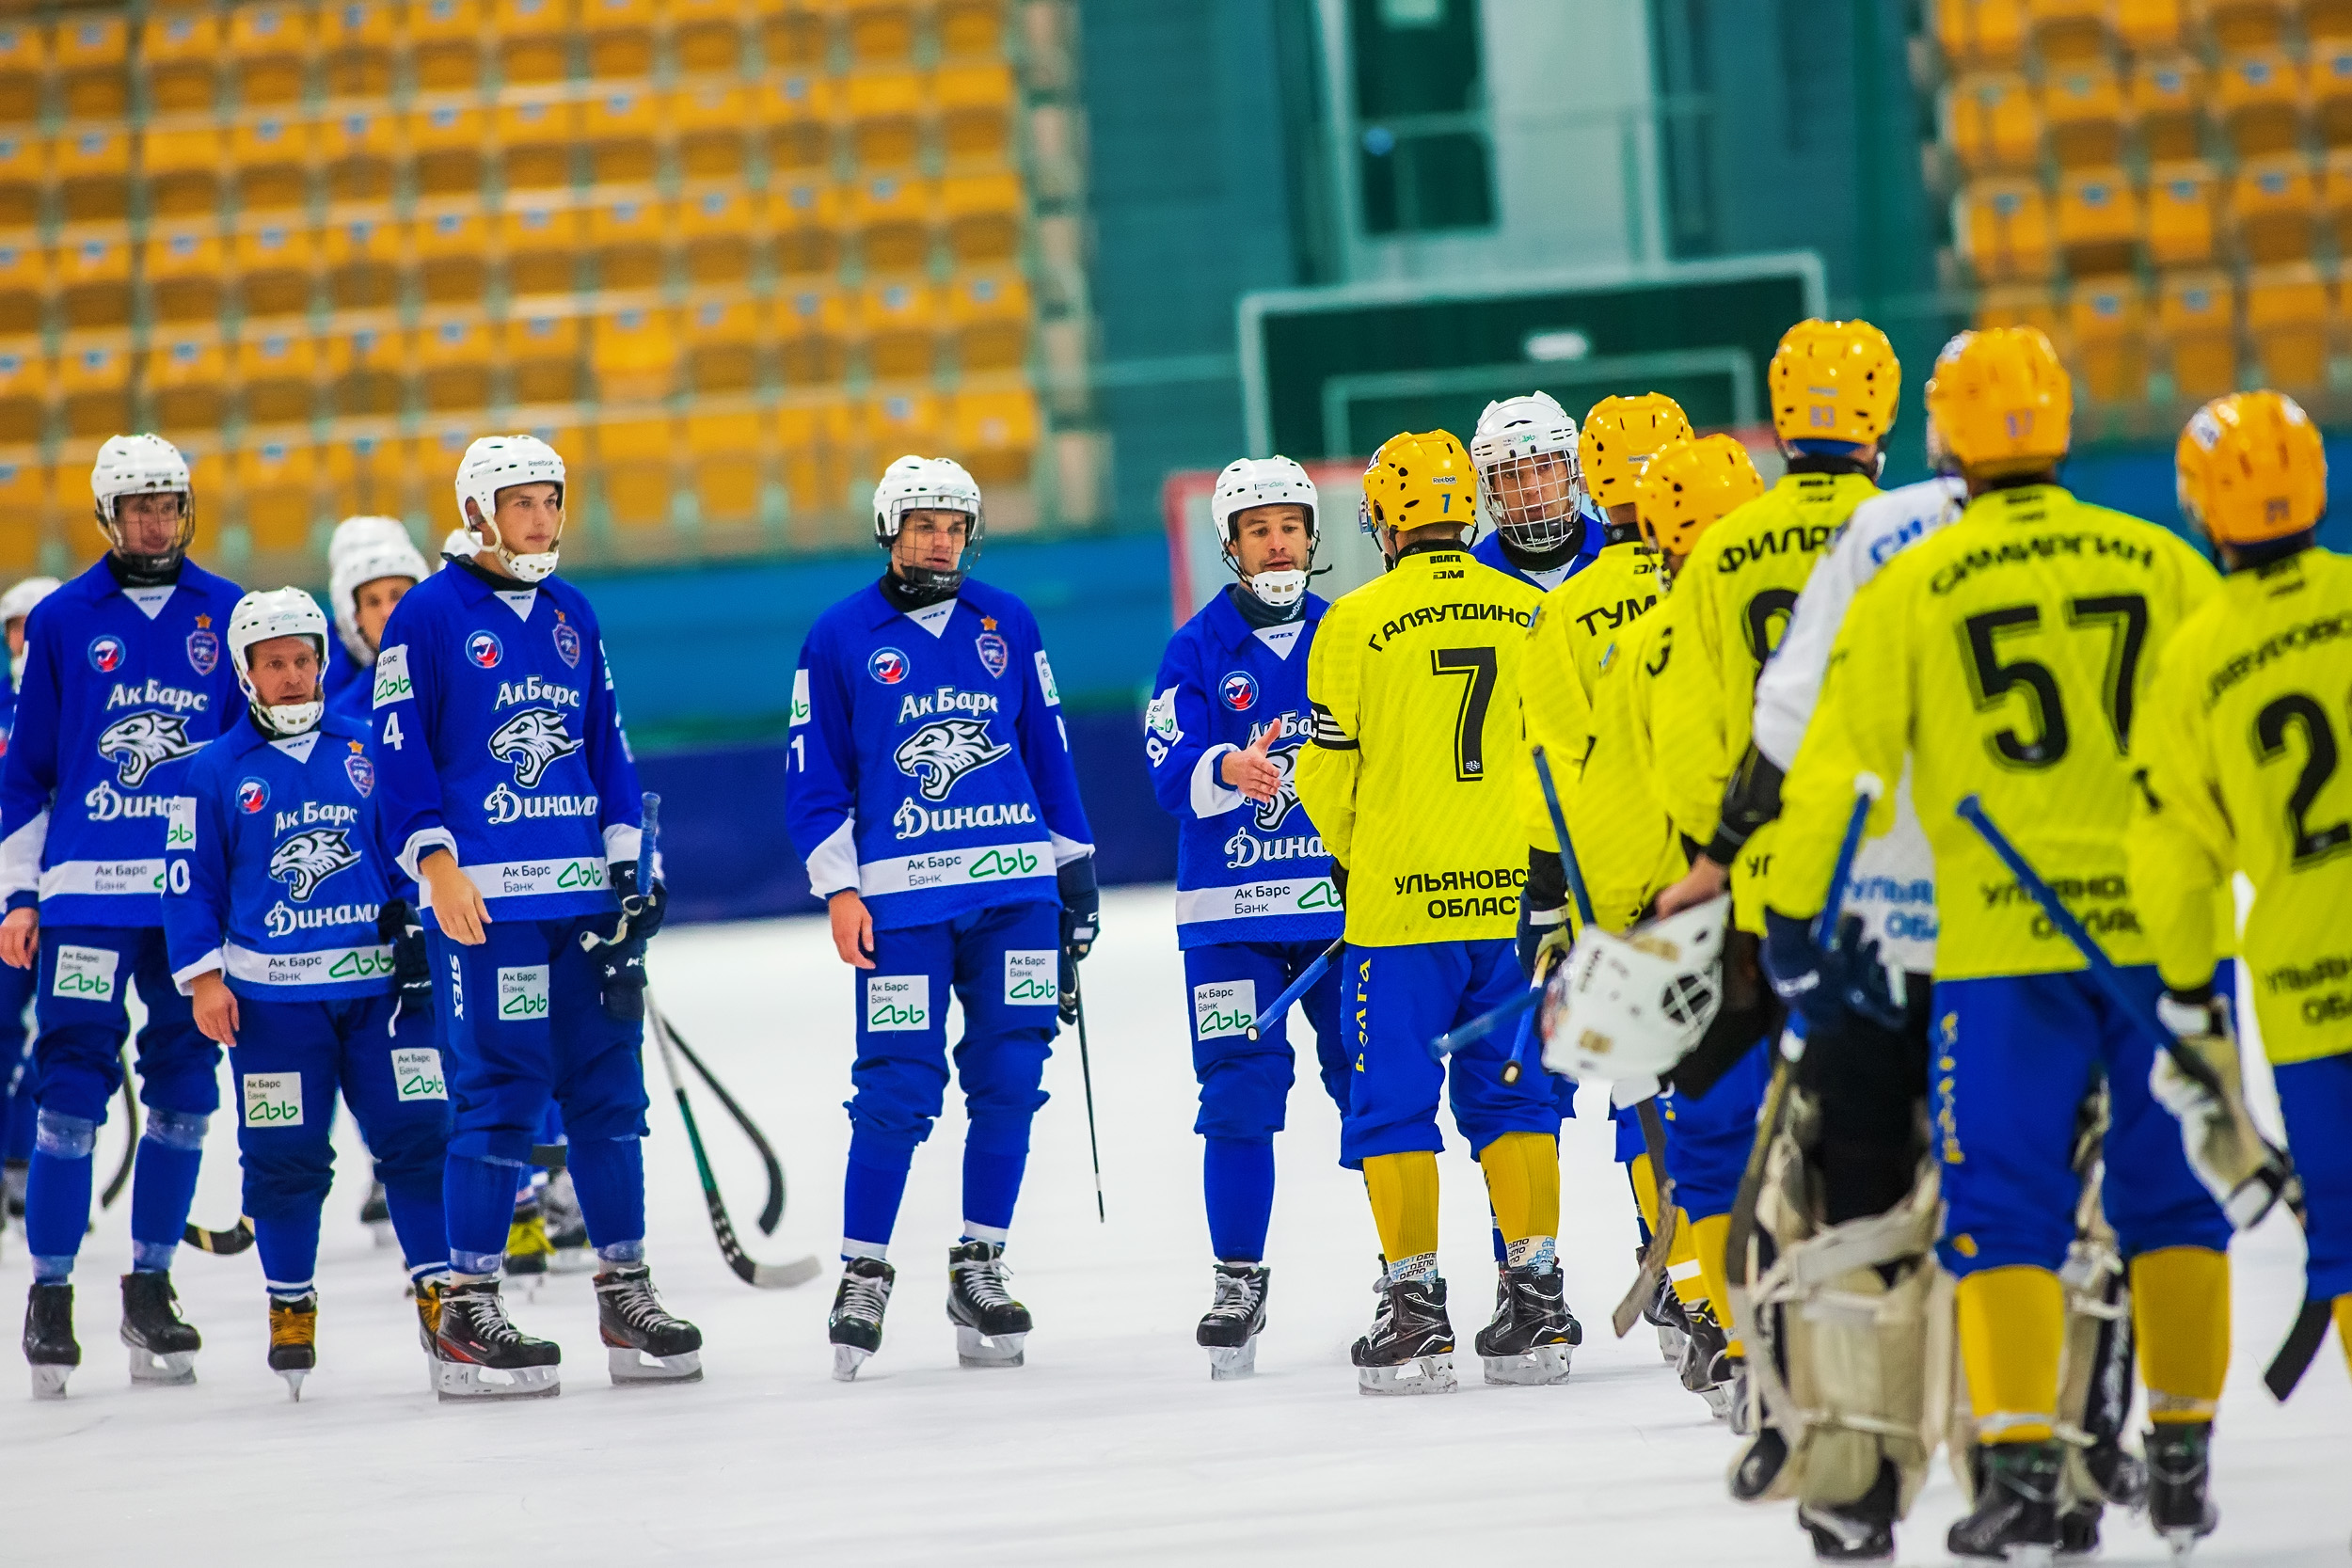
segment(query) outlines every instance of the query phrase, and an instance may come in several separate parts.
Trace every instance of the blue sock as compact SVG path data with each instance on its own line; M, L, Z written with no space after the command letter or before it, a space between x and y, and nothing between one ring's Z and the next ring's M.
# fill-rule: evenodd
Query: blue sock
M843 1214L844 1259L860 1255L883 1256L894 1230L909 1173L909 1166L881 1167L853 1158L847 1162L844 1184ZM861 1250L854 1255L850 1248L855 1243Z
M1009 1154L977 1148L967 1143L963 1157L962 1186L962 1217L966 1239L984 1239L1002 1243L1009 1227L1026 1162L1026 1150Z
M25 1222L27 1249L37 1260L36 1273L40 1274L40 1259L62 1259L69 1269L87 1228L93 1187L93 1160L87 1152L76 1156L37 1148L29 1163Z
M412 1276L421 1270L428 1275L447 1269L450 1247L444 1212L444 1191L438 1184L404 1182L396 1185L387 1183L386 1197L392 1226Z
M313 1288L319 1243L321 1205L311 1204L300 1209L253 1217L256 1245L263 1274L265 1288L273 1297L291 1299L307 1293Z
M188 1219L200 1167L202 1145L209 1115L151 1106L148 1126L138 1145L132 1189L131 1227L135 1272L166 1272L170 1268Z
M570 1143L567 1160L580 1211L600 1260L627 1264L643 1259L645 1230L644 1164L642 1140L634 1135L621 1138L589 1138Z
M1257 1262L1263 1259L1275 1186L1275 1164L1272 1141L1209 1137L1204 1141L1203 1189L1214 1254L1218 1260Z
M502 1265L503 1250L511 1225L516 1164L450 1152L444 1170L443 1198L452 1268L458 1273L480 1275L497 1275Z

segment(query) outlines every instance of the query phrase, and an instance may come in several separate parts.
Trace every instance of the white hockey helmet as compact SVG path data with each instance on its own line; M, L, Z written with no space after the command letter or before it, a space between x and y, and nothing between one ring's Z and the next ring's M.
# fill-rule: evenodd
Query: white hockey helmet
M1731 899L1723 895L1620 936L1589 926L1579 935L1567 959L1549 979L1539 1015L1546 1069L1584 1082L1661 1077L1698 1044L1722 1004L1723 959Z
M381 578L398 577L421 582L430 571L400 518L360 515L344 519L334 531L328 550L330 568L329 598L337 635L353 659L362 665L372 664L376 653L361 633L357 617L357 592L362 585Z
M300 588L292 587L248 593L233 607L227 636L229 656L258 726L267 735L282 739L305 734L316 726L323 712L323 684L309 702L265 706L260 700L250 674L249 651L258 642L287 636L307 636L316 644L323 682L328 624L313 599Z
M194 534L193 499L189 469L183 455L168 441L151 433L110 436L100 448L90 475L97 521L113 549L131 564L151 572L170 571L184 555ZM162 554L135 557L122 550L117 517L117 503L120 497L137 494L175 494L180 498L182 525L174 544Z
M35 577L21 580L0 594L0 625L27 616L33 608L61 585L58 578L47 577Z
M952 590L959 588L980 554L984 527L982 498L977 483L961 465L949 458L926 458L909 453L892 462L876 486L872 502L874 534L877 545L888 552L899 535L902 516L911 510L940 510L964 513L969 520L966 541L955 566L946 572L909 567L906 580L917 586Z
M472 441L462 457L454 484L462 523L474 527L465 509L470 500L480 514L479 547L493 551L513 577L526 583L536 583L553 573L559 564L561 530L552 547L543 552L518 554L510 550L499 535L494 515L500 491L530 483L554 483L560 508L566 482L564 460L548 444L535 436L524 434L505 436L484 436Z
M453 530L444 537L439 554L444 558L444 565L449 559L462 560L469 559L478 552L481 545L469 530L461 527Z
M1577 535L1585 495L1579 455L1579 427L1550 394L1539 391L1489 403L1480 417L1470 450L1478 479L1481 505L1505 540L1526 550L1544 552L1566 544Z
M1242 458L1231 463L1219 473L1211 499L1212 515L1229 562L1239 575L1235 519L1246 510L1264 505L1292 504L1305 509L1308 542L1307 566L1241 578L1244 586L1267 605L1279 609L1297 603L1305 594L1318 537L1319 497L1311 479L1297 462L1279 454L1266 459Z

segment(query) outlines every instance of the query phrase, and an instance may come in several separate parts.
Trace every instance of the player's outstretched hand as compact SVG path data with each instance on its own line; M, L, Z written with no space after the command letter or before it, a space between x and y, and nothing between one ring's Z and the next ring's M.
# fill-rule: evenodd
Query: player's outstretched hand
M828 906L832 936L839 958L843 962L864 969L875 969L873 923L860 895L854 889L844 889L831 895Z
M420 863L420 869L432 893L432 907L444 935L464 945L481 945L485 940L485 927L492 921L479 889L463 874L453 852L437 848Z
M1702 854L1695 859L1685 876L1661 892L1656 900L1657 915L1661 918L1705 902L1723 893L1727 885L1727 869Z
M235 1032L240 1022L237 1000L217 971L199 974L193 983L192 1008L195 1023L205 1037L225 1047L236 1046Z
M1272 800L1280 787L1282 777L1279 768L1270 761L1268 753L1279 725L1267 728L1248 749L1227 753L1219 762L1219 774L1223 781L1250 800L1263 802Z
M31 969L38 958L39 915L36 908L28 906L9 911L0 923L0 961L20 969Z

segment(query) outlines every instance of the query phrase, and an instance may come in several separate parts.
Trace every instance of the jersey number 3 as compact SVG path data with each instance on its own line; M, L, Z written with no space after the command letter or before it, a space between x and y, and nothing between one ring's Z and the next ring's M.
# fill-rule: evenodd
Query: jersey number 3
M1456 719L1454 757L1456 782L1483 783L1483 734L1489 705L1498 678L1497 650L1490 647L1432 650L1433 675L1463 677L1463 689Z
M1968 616L1962 627L1979 711L1993 711L2013 691L2024 697L2035 715L2035 730L2029 738L2006 726L1987 740L1997 760L2007 766L2036 769L2056 766L2070 751L2071 733L2057 676L2047 664L2029 658L2003 660L1997 642L2002 634L2038 632L2043 618L2038 605L2018 605ZM2138 594L2078 597L2065 607L2068 629L2101 629L2109 634L2110 645L2104 681L2106 713L2119 753L2127 750L2139 660L2149 626L2147 602Z

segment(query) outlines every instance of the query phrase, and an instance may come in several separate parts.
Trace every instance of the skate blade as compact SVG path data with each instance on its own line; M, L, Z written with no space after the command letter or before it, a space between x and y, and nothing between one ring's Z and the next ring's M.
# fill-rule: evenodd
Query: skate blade
M437 1360L433 1366L435 1390L442 1402L548 1398L560 1396L560 1365L501 1370L484 1367L470 1363Z
M557 1249L551 1256L548 1272L557 1275L574 1275L594 1270L597 1260L592 1249L584 1247Z
M834 1360L832 1376L834 1381L844 1383L854 1382L861 1366L873 1353L859 1347L836 1343L833 1347Z
M2173 1562L2183 1562L2188 1560L2201 1538L2201 1532L2191 1526L2165 1529L2160 1532Z
M1733 1392L1729 1385L1716 1385L1696 1391L1706 1402L1713 1418L1719 1420L1728 1420L1732 1415Z
M1687 1337L1678 1330L1660 1325L1656 1330L1661 1357L1668 1366L1678 1366L1682 1360L1688 1341Z
M309 1375L309 1369L296 1370L279 1370L278 1374L287 1382L290 1402L301 1402L304 1379Z
M1458 1386L1451 1352L1418 1357L1397 1366L1358 1367L1360 1393L1368 1395L1424 1395L1455 1391Z
M1233 1347L1220 1346L1207 1347L1212 1381L1238 1380L1253 1376L1257 1338L1255 1334L1242 1345Z
M193 1385L197 1381L194 1366L196 1351L156 1354L139 1346L127 1346L130 1374L133 1383L159 1386Z
M2013 1568L2052 1568L2055 1558L2055 1547L2048 1544L2012 1544L2005 1548L2007 1562Z
M388 1250L399 1245L394 1226L388 1220L368 1222L374 1248L378 1250Z
M1016 1368L1024 1365L1026 1331L992 1338L973 1328L959 1324L957 1328L957 1344L960 1364L967 1368Z
M35 1400L63 1400L67 1394L67 1379L75 1369L71 1366L50 1364L30 1366L31 1394Z
M1485 1382L1494 1385L1525 1386L1550 1386L1565 1383L1569 1379L1572 1347L1565 1344L1538 1347L1520 1355L1501 1357L1483 1356Z
M608 1359L610 1374L616 1386L699 1382L703 1375L698 1350L673 1356L657 1356L633 1347L609 1347Z

